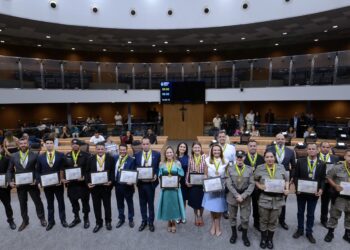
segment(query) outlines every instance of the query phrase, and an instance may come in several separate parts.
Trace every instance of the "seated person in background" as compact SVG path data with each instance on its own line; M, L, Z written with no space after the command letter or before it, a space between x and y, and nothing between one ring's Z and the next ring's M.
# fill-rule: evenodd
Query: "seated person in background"
M157 144L157 138L155 134L153 133L152 129L149 128L147 131L146 135L144 135L148 138L149 138L151 144Z
M60 138L69 138L70 136L67 126L63 126L62 128L62 132L60 136Z
M311 133L315 133L315 132L313 127L308 127L308 128L304 133L303 138L305 138L309 137Z
M57 149L59 145L59 141L57 137L57 134L55 132L51 132L53 133L46 134L42 137L44 138L49 137L53 139L54 143L54 149Z
M6 130L5 135L3 142L3 148L5 152L6 155L10 156L12 152L13 153L14 153L18 151L18 138L14 136L12 131L7 131Z
M29 144L29 148L31 148L32 144L39 144L39 146L41 146L42 140L34 136L29 136L29 134L27 133L23 133L22 138L26 139L27 140Z
M296 138L296 134L293 127L289 127L287 136L290 138Z
M124 144L132 144L133 140L133 134L132 136L131 131L128 130L126 133L127 134L121 137L121 142Z
M107 138L105 144L106 153L108 153L112 156L115 156L119 154L118 150L118 146L113 140L112 142L112 137L110 136L108 137Z
M79 129L77 125L74 125L71 130L72 132L72 137L75 138L79 138L79 133L80 133Z
M255 125L252 125L252 127L251 136L258 137L260 136L259 130L256 129Z
M105 140L105 138L101 135L100 135L99 131L96 130L94 134L90 139L90 144L96 145L96 144L100 142L104 142Z

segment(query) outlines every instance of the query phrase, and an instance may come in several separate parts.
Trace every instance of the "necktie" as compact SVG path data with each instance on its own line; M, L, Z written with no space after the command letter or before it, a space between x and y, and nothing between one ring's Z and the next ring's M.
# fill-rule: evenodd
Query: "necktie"
M314 162L312 159L310 162L311 166L313 166Z

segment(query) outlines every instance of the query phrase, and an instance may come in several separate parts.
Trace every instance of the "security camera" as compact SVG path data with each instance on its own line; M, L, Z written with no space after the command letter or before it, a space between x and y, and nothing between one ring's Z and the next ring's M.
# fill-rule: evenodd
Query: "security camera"
M51 7L54 8L58 7L57 6L57 2L53 0L52 0L49 2Z
M92 9L93 12L96 13L98 12L98 8L95 6L93 6Z

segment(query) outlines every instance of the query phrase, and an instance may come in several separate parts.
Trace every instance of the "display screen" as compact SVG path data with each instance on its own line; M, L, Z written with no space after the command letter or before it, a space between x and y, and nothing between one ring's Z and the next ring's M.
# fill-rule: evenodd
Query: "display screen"
M201 81L187 81L185 82L161 82L160 85L161 102L164 103L205 103L205 83Z

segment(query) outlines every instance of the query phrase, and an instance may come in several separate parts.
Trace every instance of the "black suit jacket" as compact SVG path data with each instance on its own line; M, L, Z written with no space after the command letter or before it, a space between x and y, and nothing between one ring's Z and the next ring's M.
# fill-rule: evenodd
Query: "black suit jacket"
M6 174L8 170L9 162L9 158L3 155L2 156L0 162L0 174Z
M265 163L265 162L264 158L260 155L258 154L255 166L252 166L249 160L248 155L246 155L244 162L244 164L249 166L254 167L254 171L256 167Z
M339 157L335 155L331 154L330 157L330 162L325 162L327 165L327 163L330 164L334 164L338 162L339 161ZM319 156L317 156L320 161L322 161L321 157L320 159L320 154L317 155Z
M115 176L114 178L115 172L115 161L113 157L108 154L106 154L105 160L104 171L107 171L108 175L108 180L112 182L113 184L115 181ZM91 173L97 172L97 157L98 156L95 155L91 156L88 163L87 173L87 177L86 179L87 183L91 183Z
M289 148L286 145L285 147L285 153L284 158L281 164L284 166L286 171L289 171L291 166L291 170L292 172L295 168L296 164L295 154L294 151ZM267 148L268 151L272 151L275 155L276 153L275 145L273 145ZM276 161L277 163L277 159L276 157Z
M65 156L62 152L55 151L55 159L54 163L52 167L50 167L47 161L47 158L46 153L43 153L38 156L36 170L36 176L35 176L37 183L40 183L41 179L41 175L46 174L54 173L57 172L59 173L64 170L66 161L65 160Z
M10 160L9 166L7 174L10 181L14 181L15 175L15 173L26 173L31 172L33 173L33 177L35 177L35 173L37 162L38 155L34 153L30 150L28 154L28 159L25 169L23 166L20 161L20 153L19 151L17 152L12 154Z

